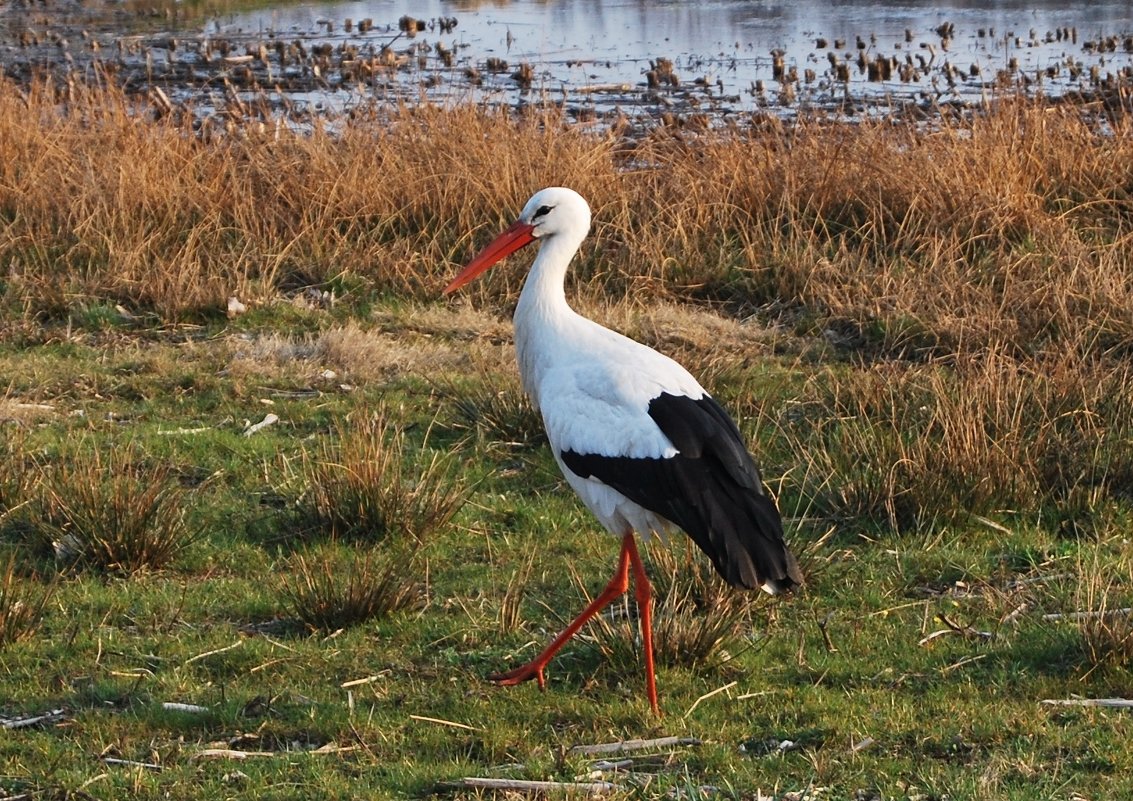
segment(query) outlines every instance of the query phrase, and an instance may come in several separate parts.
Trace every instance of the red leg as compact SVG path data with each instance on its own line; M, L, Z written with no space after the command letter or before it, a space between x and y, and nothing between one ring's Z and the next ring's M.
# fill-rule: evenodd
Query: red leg
M630 559L634 574L635 596L639 610L643 644L648 698L653 711L659 714L658 699L655 676L652 630L651 588L644 566L631 535L627 540Z
M605 588L562 633L557 636L541 653L528 663L508 671L489 675L488 680L508 687L535 678L542 689L545 685L543 671L545 667L566 642L580 630L584 624L615 599L625 593L629 585L629 570L631 561L635 559L640 562L634 542L634 536L631 530L624 536L617 569Z

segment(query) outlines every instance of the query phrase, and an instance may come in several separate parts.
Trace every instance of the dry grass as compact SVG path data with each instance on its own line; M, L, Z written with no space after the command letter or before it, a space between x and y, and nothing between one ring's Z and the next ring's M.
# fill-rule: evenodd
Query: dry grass
M185 523L184 492L171 465L147 459L133 444L106 451L82 451L45 470L38 499L30 514L31 536L64 563L72 563L102 571L131 574L144 570L164 568L191 543L192 535Z
M467 486L459 474L459 467L451 457L434 453L418 466L408 458L409 448L404 431L396 427L383 410L372 416L338 424L333 439L324 442L317 453L303 452L303 476L306 489L299 503L299 528L309 534L319 532L337 540L379 542L391 538L418 544L425 543L433 533L449 523L466 498ZM419 466L419 473L410 473Z
M663 130L635 142L571 130L551 111L518 115L470 108L409 108L378 119L360 117L335 134L244 131L221 139L187 135L178 119L141 123L127 100L111 90L72 86L64 103L50 84L25 93L2 83L0 97L0 208L7 223L0 238L8 301L33 312L61 314L96 302L119 302L175 318L221 307L230 293L255 302L298 287L349 278L373 289L432 298L461 262L539 186L568 182L590 199L595 228L574 275L590 294L652 303L665 294L721 299L735 306L805 310L802 319L849 328L861 343L881 352L921 357L1000 344L1022 354L1056 344L1081 352L1128 350L1133 343L1129 186L1133 137L1103 134L1078 108L1007 102L971 122L943 122L936 130L900 122L774 124L688 140ZM512 296L519 273L505 270L477 291Z
M534 564L536 550L530 550L527 555L526 560L519 569L514 571L507 585L504 595L501 600L496 622L501 633L509 634L518 630L523 622L522 611L522 600L527 594L527 587Z
M0 569L0 647L14 643L32 636L37 632L47 604L51 596L51 590L37 587L18 573L16 558L12 555Z
M234 343L229 368L233 375L265 378L296 377L316 384L388 379L407 373L418 374L455 367L467 359L465 351L457 344L403 331L398 334L364 327L352 322L312 334L287 335L276 332L265 333Z
M33 496L38 474L26 443L27 439L24 429L13 425L0 422L0 432L3 436L3 442L0 446L0 527L10 522L16 512L27 504ZM5 399L0 399L0 405L7 403Z
M292 572L284 575L279 588L279 595L288 613L313 630L329 632L386 616L400 610L419 606L423 600L423 583L418 580L414 554L390 548L369 551L360 556L355 549L345 554L331 547L313 553L298 555L292 560Z
M1068 531L1088 530L1090 510L1127 495L1133 479L1133 457L1127 445L1133 435L1133 378L1126 367L1108 364L1067 362L1060 354L1021 364L1000 351L962 357L950 365L911 366L883 362L865 370L823 374L810 383L800 403L790 408L778 429L795 464L793 477L811 511L837 520L880 523L897 530L926 528L938 523L1009 511L1045 509L1057 515Z
M431 295L438 290L449 265L471 249L470 233L494 220L529 190L530 179L552 182L551 163L578 164L602 159L588 138L471 109L449 112L407 111L391 124L374 122L349 126L340 133L260 135L250 128L241 136L209 140L187 135L177 120L140 124L127 99L112 90L70 85L63 104L51 84L38 85L25 94L8 83L0 85L0 206L8 223L0 237L0 256L11 266L6 283L10 298L56 316L101 299L154 310L169 319L222 308L232 293L247 301L270 299L281 291L356 275L375 288ZM529 154L524 163L486 165L504 151ZM421 147L424 136L449 144L443 148ZM528 172L534 153L542 154L542 168Z
M1086 653L1093 665L1113 664L1124 667L1133 664L1133 561L1127 555L1112 563L1103 564L1096 555L1092 563L1079 565L1080 581L1075 592L1075 608L1080 617L1078 623Z

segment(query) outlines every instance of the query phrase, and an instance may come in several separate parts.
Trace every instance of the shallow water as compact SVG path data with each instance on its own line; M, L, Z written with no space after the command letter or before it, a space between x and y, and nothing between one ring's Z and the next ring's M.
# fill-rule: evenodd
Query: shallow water
M131 92L149 98L160 115L183 107L198 117L261 119L278 115L298 124L351 112L380 110L394 100L464 101L513 106L548 101L561 104L572 119L602 124L614 118L707 126L771 114L786 118L812 108L844 114L935 113L944 108L971 108L1003 93L1048 97L1081 96L1106 115L1133 111L1133 3L1122 0L1072 3L974 0L879 2L858 0L720 0L699 3L670 0L516 0L508 2L358 0L282 6L186 22L175 12L139 23L119 3L63 0L46 11L24 6L0 17L0 65L8 76L25 81L50 69L65 77L111 75Z
M1123 0L1072 3L1013 0L869 2L865 0L721 0L699 3L664 0L520 0L490 3L419 0L413 3L363 0L289 6L211 20L206 28L211 34L308 35L313 32L342 40L359 37L344 31L344 21L374 20L373 37L396 48L411 44L396 23L407 12L425 21L455 17L458 26L448 34L426 29L415 40L457 46L461 64L480 67L492 56L509 64L494 77L482 76L482 86L519 94L524 90L510 74L523 61L535 68L530 88L562 93L599 88L607 91L585 94L609 105L643 100L632 94L646 88L651 59L670 58L684 92L667 92L672 105L734 109L832 103L851 95L879 100L950 101L975 99L997 86L1056 96L1118 75L1133 64L1133 4ZM906 69L872 76L858 54L868 62L881 57ZM781 50L783 70L790 79L792 67L798 79L787 92L772 56ZM1113 53L1090 50L1086 44L1112 37ZM433 86L443 93L454 87L441 76ZM937 28L951 24L952 36L941 36ZM839 74L835 62L844 62L850 68Z

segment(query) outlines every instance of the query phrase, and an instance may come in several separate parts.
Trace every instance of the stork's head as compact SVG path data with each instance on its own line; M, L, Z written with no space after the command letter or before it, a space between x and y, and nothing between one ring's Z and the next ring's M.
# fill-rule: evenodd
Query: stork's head
M445 288L444 293L448 294L466 284L499 261L537 239L549 239L559 236L573 240L573 246L577 247L589 230L591 217L588 203L576 192L566 187L550 187L539 191L528 200L518 219L466 265L463 271Z
M550 187L539 191L529 199L519 217L519 222L531 226L531 235L535 238L550 236L560 233L579 233L584 236L589 229L591 217L590 209L586 201L574 190L563 187Z

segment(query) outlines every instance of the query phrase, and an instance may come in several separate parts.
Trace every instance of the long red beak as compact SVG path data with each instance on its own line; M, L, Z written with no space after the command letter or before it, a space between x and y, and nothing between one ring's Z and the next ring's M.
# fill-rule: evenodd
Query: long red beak
M467 264L461 273L443 290L443 294L448 294L465 285L499 261L535 240L533 233L534 226L518 220L496 237L489 245Z

